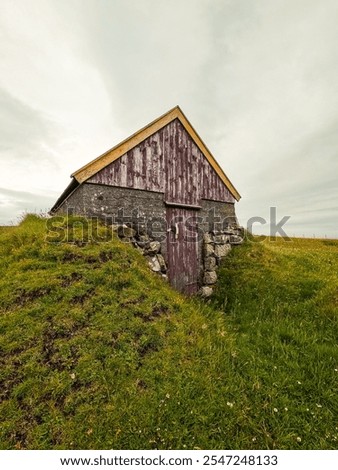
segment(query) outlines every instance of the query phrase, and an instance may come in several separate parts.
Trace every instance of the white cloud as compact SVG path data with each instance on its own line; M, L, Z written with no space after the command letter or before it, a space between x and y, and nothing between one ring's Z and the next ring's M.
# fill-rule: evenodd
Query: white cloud
M61 192L67 184L70 173L176 104L180 105L242 195L237 211L243 223L252 215L267 215L270 205L277 205L281 215L291 215L290 223L300 232L337 234L338 140L336 129L338 118L338 45L336 39L338 5L335 0L256 0L184 0L146 0L66 0L53 1L31 0L13 2L8 0L2 3L0 50L3 59L0 65L0 82L4 96L11 97L11 107L5 107L0 115L3 124L0 157L6 168L0 176L0 185L8 188L11 175L17 169L9 186L13 189L35 192L45 188ZM17 168L20 157L23 170Z

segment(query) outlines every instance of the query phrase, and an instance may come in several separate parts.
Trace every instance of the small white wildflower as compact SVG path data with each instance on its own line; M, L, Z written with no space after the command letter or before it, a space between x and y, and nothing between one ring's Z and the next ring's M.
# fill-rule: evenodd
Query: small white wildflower
M297 381L297 382L300 386L301 382L301 381Z
M319 408L322 408L322 405L321 404L317 404L315 405Z
M166 395L167 400L168 399L170 398L170 394L168 392Z
M296 440L298 441L296 442L301 442L302 441L301 437L298 436Z
M231 402L227 402L227 407L228 405L231 409L232 408L234 404Z
M256 441L256 437L253 437L252 440L252 442L255 442Z
M306 411L309 412L309 408L307 408Z
M272 410L276 413L279 411L277 410L279 409L275 408Z
M75 373L71 373L70 375L71 379L73 379L74 380L76 376Z
M277 366L274 366L275 371L277 368Z
M288 408L286 407L283 409L286 411L288 411Z
M338 368L335 368L334 371L337 372L338 372Z

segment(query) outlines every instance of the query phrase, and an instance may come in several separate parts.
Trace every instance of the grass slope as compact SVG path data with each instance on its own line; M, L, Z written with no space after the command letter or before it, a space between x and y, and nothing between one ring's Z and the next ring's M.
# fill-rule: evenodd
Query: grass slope
M81 231L75 218L69 220L72 243L55 244L45 242L45 220L29 215L19 227L0 230L0 362L0 447L4 449L19 448L39 449L154 448L319 448L328 449L337 448L337 323L338 295L337 286L338 244L334 242L248 243L232 252L220 274L217 292L209 305L183 297L150 272L143 257L134 249L118 241L81 243Z
M221 270L215 301L215 305L222 307L226 313L227 330L235 334L236 342L236 355L234 362L237 379L243 381L246 387L239 406L247 410L248 418L256 427L256 439L262 447L292 448L294 439L305 449L338 449L338 241L293 239L288 242L281 239L263 242L256 238L231 254Z

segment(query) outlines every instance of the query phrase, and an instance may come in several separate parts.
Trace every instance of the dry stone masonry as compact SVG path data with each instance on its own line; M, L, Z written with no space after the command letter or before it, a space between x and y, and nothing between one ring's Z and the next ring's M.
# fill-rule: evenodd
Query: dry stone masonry
M213 291L213 287L217 281L217 269L222 261L229 253L233 245L237 245L243 243L243 229L236 227L229 227L225 230L216 232L208 232L204 234L203 241L203 248L202 252L203 260L203 273L202 286L200 290L200 295L204 297L209 297Z
M167 281L167 268L166 263L162 254L161 253L161 242L154 240L147 234L141 234L136 232L136 230L125 225L121 226L113 225L113 230L118 236L122 241L132 244L147 260L149 266L152 271L158 274Z

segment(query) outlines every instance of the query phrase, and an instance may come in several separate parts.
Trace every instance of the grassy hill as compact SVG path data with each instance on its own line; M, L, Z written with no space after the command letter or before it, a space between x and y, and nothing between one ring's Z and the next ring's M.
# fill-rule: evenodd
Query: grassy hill
M143 257L134 249L118 240L82 243L80 229L75 218L69 221L71 231L69 243L46 243L45 220L30 215L17 227L0 230L0 382L0 448L57 449L101 448L136 449L160 448L333 449L338 448L338 320L338 243L332 241L248 242L231 253L220 273L217 291L210 303L184 298L149 270ZM102 237L106 229L102 226L99 230Z

